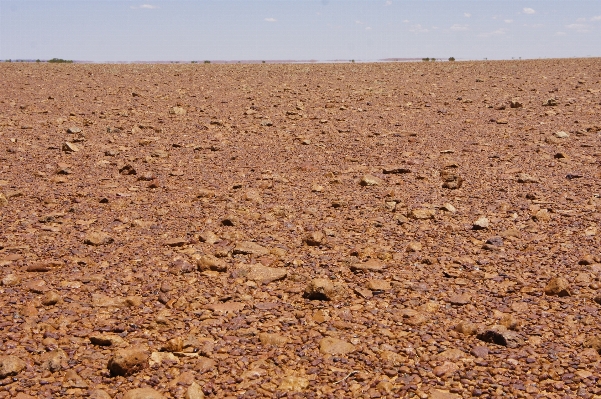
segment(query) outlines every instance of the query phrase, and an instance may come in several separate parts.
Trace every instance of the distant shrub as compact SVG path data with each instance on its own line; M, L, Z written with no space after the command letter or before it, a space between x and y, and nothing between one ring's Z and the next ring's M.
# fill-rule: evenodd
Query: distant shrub
M427 62L431 59L428 58L422 58L422 61Z
M41 60L39 59L37 59L36 62L37 63L41 62Z
M266 63L266 61L262 61L262 63Z
M73 61L71 60L66 60L58 58L51 58L53 59L46 61L49 63L73 63Z
M192 64L196 64L198 62L196 61L191 61Z
M351 59L351 63L355 63L355 62L354 58L352 61Z
M10 62L9 63L13 61L11 59L7 59L9 60L6 60L6 62Z
M431 63L432 62L436 61L436 58L430 58Z
M455 61L455 58L454 57L450 57L448 60L448 61L452 61L450 62Z
M205 60L204 62L205 64L209 64L212 63L208 60Z

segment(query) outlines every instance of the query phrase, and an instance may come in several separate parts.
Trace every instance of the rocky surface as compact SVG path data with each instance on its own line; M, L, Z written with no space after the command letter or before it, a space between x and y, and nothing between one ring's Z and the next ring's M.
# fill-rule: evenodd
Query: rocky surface
M533 61L292 65L101 65L0 63L0 345L0 398L246 398L267 397L567 398L601 396L599 315L601 296L600 206L601 60L591 59Z

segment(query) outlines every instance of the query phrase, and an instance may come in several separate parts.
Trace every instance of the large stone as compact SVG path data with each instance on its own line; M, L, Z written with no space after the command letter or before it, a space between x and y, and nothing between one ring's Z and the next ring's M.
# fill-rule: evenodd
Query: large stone
M309 299L318 300L331 300L335 297L336 293L335 287L331 280L324 278L317 278L310 281L306 288L304 292L304 297Z
M199 270L203 271L207 270L211 270L221 272L227 271L227 263L223 260L212 255L202 255L197 261L197 265Z
M284 268L276 268L260 265L262 264L254 264L243 268L239 274L241 276L245 277L249 280L265 284L268 283L286 278L288 271Z
M204 399L205 397L204 393L201 386L196 382L193 382L188 388L184 396L184 399Z
M382 184L382 180L379 178L369 174L362 176L362 177L360 181L360 185L365 186L373 186Z
M259 339L262 345L267 345L282 346L288 343L288 338L278 334L272 333L260 333L259 335Z
M144 350L137 348L132 348L130 349L121 349L116 351L110 359L107 366L112 376L128 376L140 371L147 367L149 364L149 354Z
M84 243L88 245L99 246L106 245L110 244L114 242L114 240L111 236L106 233L99 231L94 232L90 232L85 236Z
M299 392L303 391L305 389L309 386L309 380L305 378L296 376L288 376L283 378L278 389L282 391Z
M384 270L384 265L379 261L375 259L370 259L365 262L359 262L355 263L350 266L351 271L358 272L356 271L363 272L380 272Z
M409 212L408 217L412 219L418 220L422 220L431 219L435 217L436 212L434 209L426 208L421 208L417 209L413 209Z
M12 355L6 356L0 356L0 379L2 379L10 376L14 376L20 373L26 367L26 363L22 360L16 356Z
M550 280L546 286L544 291L546 295L550 295L563 297L571 295L569 289L569 282L565 278L557 277Z
M165 397L160 393L152 388L137 388L139 389L134 389L126 392L122 399L165 399Z
M336 338L330 337L325 337L320 342L320 350L323 354L338 355L342 355L350 353L355 351L355 346L352 344L342 340Z
M235 245L233 252L234 254L253 255L258 256L262 256L267 255L270 253L268 249L256 243L248 241L243 241L245 242L240 242Z

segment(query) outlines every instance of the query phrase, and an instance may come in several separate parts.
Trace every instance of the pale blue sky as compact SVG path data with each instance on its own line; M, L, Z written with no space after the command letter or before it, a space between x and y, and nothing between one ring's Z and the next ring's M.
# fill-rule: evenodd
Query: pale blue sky
M244 0L143 0L139 1L83 0L0 0L0 59L47 59L55 57L68 59L98 61L279 60L287 59L306 60L375 60L387 58L455 57L459 59L483 59L540 58L601 56L601 0L495 0Z

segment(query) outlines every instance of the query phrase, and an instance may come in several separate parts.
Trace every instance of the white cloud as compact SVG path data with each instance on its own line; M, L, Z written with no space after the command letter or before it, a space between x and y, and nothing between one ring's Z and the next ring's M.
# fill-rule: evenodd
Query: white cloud
M500 29L490 32L483 33L477 36L483 37L500 36L502 36L506 34L506 30L504 29Z
M385 3L385 6L389 6L392 5L392 1L391 0L387 0Z
M359 25L363 25L365 23L361 22L363 21L357 20L354 22Z
M366 27L365 30L368 31L372 30L372 28L370 27Z
M566 34L566 32L558 31L560 32L556 32L555 35L556 36L565 36Z
M401 22L405 23L407 23L411 22L407 19L406 19Z
M586 18L579 18L578 17L577 22L586 22Z
M526 7L527 8L523 8L523 13L526 14L531 15L536 13L536 11L534 9Z
M275 22L278 21L274 18L265 18L264 20L268 22Z
M413 24L409 30L412 32L420 33L424 33L428 32L428 29L424 28L421 24L415 24L414 26Z
M601 15L597 16L595 16L591 18L591 21L601 21Z
M584 24L574 23L575 24L570 24L565 26L566 28L577 31L578 32L588 32L590 27L588 25Z
M469 18L473 15L469 13L464 13L464 17Z
M506 23L508 23L508 24L513 22L513 20L511 19L507 19L503 21Z
M455 24L450 27L450 30L455 31L467 31L468 29L468 25L465 25Z
M132 6L129 8L134 9L158 9L159 7L154 5L148 4L143 4L139 6Z

